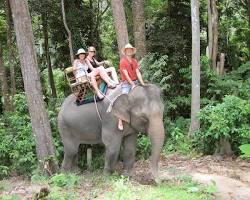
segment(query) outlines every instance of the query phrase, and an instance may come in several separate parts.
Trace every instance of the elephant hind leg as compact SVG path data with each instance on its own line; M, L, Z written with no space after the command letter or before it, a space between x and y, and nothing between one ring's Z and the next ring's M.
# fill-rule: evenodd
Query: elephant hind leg
M124 175L129 176L131 175L133 167L135 160L136 150L137 134L130 134L124 138L124 142L123 157Z

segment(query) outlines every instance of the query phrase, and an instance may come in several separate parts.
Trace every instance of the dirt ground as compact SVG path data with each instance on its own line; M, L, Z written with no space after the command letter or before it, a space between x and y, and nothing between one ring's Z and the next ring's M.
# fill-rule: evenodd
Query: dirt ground
M216 199L225 200L250 200L250 160L235 159L231 157L226 158L210 156L206 156L198 158L190 158L186 156L177 155L161 156L159 167L161 180L166 181L177 178L178 176L183 175L190 176L193 180L203 184L213 184L217 187ZM7 180L9 185L9 187L3 191L0 190L0 198L2 194L15 194L25 199L31 199L35 192L39 192L42 187L49 187L48 185L40 184L32 184L21 177L14 177ZM155 184L151 177L149 169L149 160L140 160L136 162L132 179L135 183L146 185L153 185ZM95 183L89 180L81 184L79 187L85 191L96 190L99 197L105 190L109 190L109 188L96 188ZM121 172L121 162L118 165L118 172ZM90 174L90 171L85 173Z
M160 175L162 180L168 180L175 179L182 175L186 175L191 176L194 181L204 184L213 184L217 187L216 199L225 200L250 200L250 160L246 160L236 159L232 157L228 157L224 158L223 157L207 156L192 159L186 156L176 155L171 155L167 156L162 156L160 163ZM147 181L148 180L145 176L149 173L147 166L149 165L148 161L138 161L136 164L135 174L133 177L143 184L148 184Z

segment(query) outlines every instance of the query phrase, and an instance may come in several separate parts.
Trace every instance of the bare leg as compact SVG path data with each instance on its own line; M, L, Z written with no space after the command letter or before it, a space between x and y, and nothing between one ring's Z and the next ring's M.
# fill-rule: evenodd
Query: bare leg
M90 76L92 84L93 87L97 96L101 99L105 98L104 97L100 92L96 81L96 78L95 78L98 73L98 71L94 69L90 74Z
M109 87L112 85L111 80L106 71L104 67L102 66L101 66L97 68L99 71L99 73L102 79L107 83Z
M114 67L110 67L105 69L107 73L110 72L111 72L111 75L113 80L116 84L120 84L119 83L118 77L116 71Z
M118 129L121 131L123 131L123 123L121 119L119 119L118 122Z

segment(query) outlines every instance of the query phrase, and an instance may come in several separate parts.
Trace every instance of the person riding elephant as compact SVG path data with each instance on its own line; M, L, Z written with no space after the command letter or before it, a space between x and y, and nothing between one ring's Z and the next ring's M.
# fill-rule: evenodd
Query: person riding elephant
M91 78L91 82L96 94L97 95L99 99L103 99L104 97L99 90L98 87L96 80L96 76L98 75L107 83L108 87L113 88L115 88L117 84L112 81L103 67L93 68L89 61L86 59L87 55L87 52L82 48L77 51L76 56L77 57L74 61L73 65L73 69L75 77L78 82L82 82L86 81L86 76ZM89 68L91 71L90 73L86 72L88 71Z
M95 57L96 53L96 51L95 47L91 46L88 49L88 55L86 59L90 62L93 68L99 68L97 67L103 66L103 67L107 65L108 66L110 65L110 62L107 60L105 60L100 62L99 63ZM118 78L117 73L114 67L108 67L109 68L105 68L105 69L107 73L111 73L111 76L114 82L115 82L118 86L119 82Z
M124 57L121 58L119 67L122 81L122 94L126 94L136 86L139 82L143 85L144 85L144 80L143 82L142 76L139 69L138 61L134 58L132 57L134 56L136 52L136 48L131 45L128 42L122 50ZM121 119L119 119L118 124L118 129L122 131L123 129L123 124Z
M67 171L78 170L77 161L77 155L80 144L104 144L105 148L105 159L104 174L111 174L115 169L121 147L123 144L123 159L124 175L131 175L135 160L137 137L138 133L147 133L151 141L152 147L150 160L152 173L156 181L159 181L158 172L158 163L161 151L164 141L165 133L163 123L163 117L164 105L161 99L161 92L159 87L153 84L148 84L144 86L140 84L127 94L121 94L121 87L119 84L114 90L108 90L106 94L107 98L102 101L85 104L78 107L75 103L75 96L72 94L66 98L61 107L58 117L58 125L64 148L64 156L62 164L62 169ZM124 128L121 134L117 127L118 119L122 119L123 121ZM112 106L111 112L106 112L110 105ZM115 101L111 105L110 100Z

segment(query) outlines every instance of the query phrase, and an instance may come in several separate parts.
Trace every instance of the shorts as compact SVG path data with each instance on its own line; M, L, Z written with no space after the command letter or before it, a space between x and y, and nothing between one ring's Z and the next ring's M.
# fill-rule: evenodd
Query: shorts
M129 81L123 81L121 85L122 90L122 94L128 94L130 91L132 87L128 82ZM138 84L138 80L133 81L135 84L136 86Z

